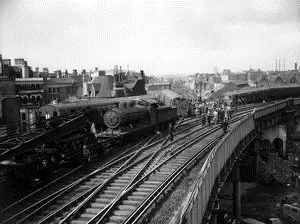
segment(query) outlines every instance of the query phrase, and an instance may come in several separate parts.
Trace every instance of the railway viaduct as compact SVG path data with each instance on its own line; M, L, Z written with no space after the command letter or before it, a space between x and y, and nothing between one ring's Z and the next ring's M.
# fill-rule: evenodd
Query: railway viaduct
M240 175L239 164L248 148L252 148L256 153L256 159L265 149L277 152L283 159L287 159L290 143L293 138L298 138L299 131L300 105L300 86L285 86L269 88L257 88L244 91L236 92L232 95L233 101L240 105L272 100L276 102L254 110L251 115L243 119L238 125L231 129L213 149L209 154L200 172L199 178L194 186L193 190L183 204L171 222L175 224L184 223L192 224L201 223L218 223L217 218L218 206L218 194L229 175L231 173L234 183L234 212L237 223L239 223L241 214L241 207ZM269 147L261 147L264 145Z

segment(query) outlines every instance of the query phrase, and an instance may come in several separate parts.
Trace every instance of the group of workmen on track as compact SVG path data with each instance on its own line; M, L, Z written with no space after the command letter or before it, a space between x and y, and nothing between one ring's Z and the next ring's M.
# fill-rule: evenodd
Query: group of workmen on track
M226 131L227 132L229 124L228 125L228 121L232 116L232 112L231 106L225 103L224 104L218 103L214 103L210 109L207 104L202 103L195 106L195 113L196 117L199 117L202 121L202 126L205 126L207 122L208 126L209 126L213 124L217 124L221 123L221 126L225 135ZM169 127L169 132L170 140L173 141L174 124L170 124Z
M207 122L208 125L221 123L224 133L226 133L228 128L228 121L232 116L232 110L230 106L225 103L224 104L218 103L214 103L210 109L206 104L202 103L202 104L197 105L195 109L196 116L201 118L202 122L202 125L205 126Z

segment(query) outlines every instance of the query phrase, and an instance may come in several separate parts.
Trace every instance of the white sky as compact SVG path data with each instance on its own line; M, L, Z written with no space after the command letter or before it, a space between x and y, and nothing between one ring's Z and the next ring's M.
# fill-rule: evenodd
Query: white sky
M147 75L158 74L213 72L216 66L220 70L229 68L234 71L245 70L250 68L275 69L275 62L276 58L286 59L286 69L293 69L296 61L300 64L300 0L294 0L263 0L251 1L213 0L170 2L163 1L151 2L131 1L127 2L122 1L73 0L69 1L57 0L39 0L35 1L15 0L0 0L0 52L4 58L25 58L32 67L48 67L50 71L58 69L66 69L70 72L73 68L78 70L85 69L89 70L98 67L102 69L111 69L115 65L125 66L129 64L130 69L138 70L143 69Z

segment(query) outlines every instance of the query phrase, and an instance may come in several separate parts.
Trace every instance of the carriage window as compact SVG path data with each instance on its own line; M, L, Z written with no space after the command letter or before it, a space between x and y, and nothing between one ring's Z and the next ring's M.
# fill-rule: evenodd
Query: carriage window
M53 116L57 116L58 115L57 111L54 111L53 114Z
M48 113L45 114L46 119L49 119L50 118L50 114Z
M292 207L292 212L297 213L297 209L293 208Z

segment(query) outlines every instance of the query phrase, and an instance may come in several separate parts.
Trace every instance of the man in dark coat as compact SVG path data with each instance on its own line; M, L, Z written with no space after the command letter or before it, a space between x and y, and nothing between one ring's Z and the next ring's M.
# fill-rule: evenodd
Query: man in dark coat
M174 128L174 124L172 123L169 124L169 129L170 141L173 141L173 136Z

